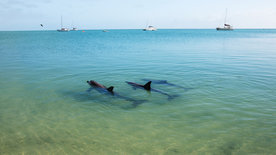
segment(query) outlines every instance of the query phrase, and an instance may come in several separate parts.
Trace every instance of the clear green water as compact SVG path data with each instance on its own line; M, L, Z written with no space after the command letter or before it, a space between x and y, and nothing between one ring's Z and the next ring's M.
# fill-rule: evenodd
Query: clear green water
M214 30L161 30L154 32L144 32L140 30L112 30L109 32L93 31L61 33L55 31L39 32L0 32L0 154L175 154L276 154L276 30L236 30L232 32L218 32ZM133 90L125 81L131 81L139 83L145 83L141 78L161 79L190 89L186 90L166 85L153 84L152 86L169 94L179 96L172 100L168 100L166 96L154 92L150 93L140 89ZM131 102L94 91L86 92L89 87L86 80L95 80L104 85L108 86L113 85L116 93L138 100L148 100L134 109Z

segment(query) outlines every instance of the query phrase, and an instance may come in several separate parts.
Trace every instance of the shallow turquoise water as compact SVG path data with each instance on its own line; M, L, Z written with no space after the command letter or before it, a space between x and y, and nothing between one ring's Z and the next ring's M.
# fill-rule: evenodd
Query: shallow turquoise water
M236 30L232 32L218 32L214 30L159 30L155 32L144 32L140 30L112 30L107 33L92 31L61 33L55 31L9 32L0 32L0 154L154 154L276 154L276 30ZM172 95L178 95L173 99L168 101L167 96L154 92L150 93L140 89L132 89L125 81L144 83L143 78L165 80L186 88L184 89L166 85L152 84L152 87ZM137 100L147 100L142 104L133 108L132 102L109 95L100 93L95 90L88 92L87 80L95 80L106 86L115 86L114 91L121 95Z

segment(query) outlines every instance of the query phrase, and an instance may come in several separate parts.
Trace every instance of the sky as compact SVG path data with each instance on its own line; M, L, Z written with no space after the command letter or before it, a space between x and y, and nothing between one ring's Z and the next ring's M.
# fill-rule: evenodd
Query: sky
M148 25L152 25L158 28L189 28L193 29L206 28L214 28L223 25L227 8L227 22L237 28L276 28L276 0L0 0L0 31L21 30L54 30L60 28L60 18L63 17L63 26L70 28L74 26L80 29L139 29L144 28ZM41 23L45 27L40 27Z

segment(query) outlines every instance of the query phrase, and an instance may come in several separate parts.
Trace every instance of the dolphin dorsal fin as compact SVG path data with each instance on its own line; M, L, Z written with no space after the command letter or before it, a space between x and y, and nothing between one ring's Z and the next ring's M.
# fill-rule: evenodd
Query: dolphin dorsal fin
M143 86L146 90L150 90L151 88L151 82L153 81L150 81Z
M110 92L113 92L113 88L115 87L112 86L106 89Z

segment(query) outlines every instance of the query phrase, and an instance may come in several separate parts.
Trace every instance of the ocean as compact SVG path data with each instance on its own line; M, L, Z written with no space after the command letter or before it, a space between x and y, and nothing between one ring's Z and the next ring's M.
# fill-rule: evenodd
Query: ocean
M0 154L177 154L276 154L276 30L266 30L258 29L226 31L181 29L177 30L161 29L153 32L145 32L141 30L110 30L106 33L99 30L88 30L62 33L55 31L0 31ZM88 80L94 80L107 87L114 86L114 92L124 97L119 97L97 89L89 89ZM134 88L126 83L126 81L144 84L148 81L144 79L153 80L151 87L169 95L157 92ZM157 80L164 80L168 82L155 83ZM141 101L138 105L131 101Z

